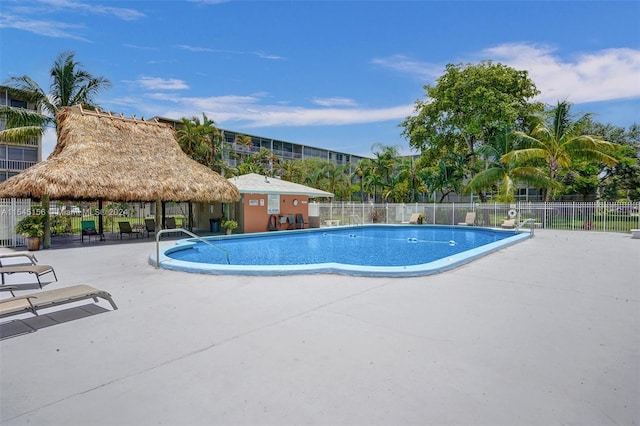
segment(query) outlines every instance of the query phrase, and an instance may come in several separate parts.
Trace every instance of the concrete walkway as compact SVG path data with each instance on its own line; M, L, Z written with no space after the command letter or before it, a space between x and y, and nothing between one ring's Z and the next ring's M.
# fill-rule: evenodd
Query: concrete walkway
M84 282L111 292L119 309L112 312L107 302L66 309L54 308L49 315L17 321L2 318L2 335L9 336L0 342L0 424L5 425L280 425L639 425L640 417L640 240L631 240L630 235L539 230L535 238L484 257L449 273L417 278L364 278L330 275L271 277L210 276L153 269L146 261L155 243L92 245L37 252L40 263L54 265L60 281L44 286L51 289ZM28 325L37 328L36 332L14 336ZM28 276L11 276L11 280L34 281Z

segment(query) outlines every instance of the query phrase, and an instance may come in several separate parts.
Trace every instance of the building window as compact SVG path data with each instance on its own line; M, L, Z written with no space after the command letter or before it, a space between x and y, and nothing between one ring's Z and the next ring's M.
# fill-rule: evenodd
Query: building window
M25 101L10 99L9 102L10 102L10 106L16 108L20 108L27 109L27 102Z

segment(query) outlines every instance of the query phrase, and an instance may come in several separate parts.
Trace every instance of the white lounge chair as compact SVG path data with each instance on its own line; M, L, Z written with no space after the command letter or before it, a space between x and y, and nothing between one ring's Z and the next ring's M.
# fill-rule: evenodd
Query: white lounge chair
M88 299L92 299L97 303L99 298L107 300L111 305L114 310L118 309L110 294L105 291L97 289L88 285L76 285L68 287L44 291L21 296L15 296L5 299L0 299L0 317L4 317L21 314L29 312L38 315L38 311L44 309L60 305ZM7 286L4 290L10 290L13 296L13 291L16 287Z
M55 279L57 282L57 277L54 270L52 266L48 265L12 265L10 266L4 266L0 267L1 281L3 286L5 283L5 274L26 273L35 274L40 288L42 288L42 284L39 277L48 273L53 273Z
M420 215L419 213L415 213L411 215L408 222L404 222L402 223L417 224Z
M501 227L501 228L508 229L512 229L516 227L516 219L506 219L502 222Z
M467 226L473 226L475 223L476 213L474 212L467 212L465 217L465 221L463 222L458 223L458 225Z
M9 259L20 258L22 257L27 258L28 262L19 263L23 265L26 264L37 265L37 259L33 253L29 252L21 251L16 252L4 253L0 254L0 266L4 266L2 265L3 259ZM18 265L15 263L11 263L5 266L13 266Z

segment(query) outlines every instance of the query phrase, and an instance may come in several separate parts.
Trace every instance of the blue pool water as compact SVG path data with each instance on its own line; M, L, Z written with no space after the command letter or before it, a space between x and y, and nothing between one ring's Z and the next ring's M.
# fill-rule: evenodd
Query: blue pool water
M166 249L160 263L163 268L215 274L275 275L328 272L368 276L410 276L425 275L450 269L485 254L529 237L528 233L471 227L388 225L374 225L372 226L342 227L239 235L230 237L216 237L208 239L216 247L194 240L181 240L176 247Z

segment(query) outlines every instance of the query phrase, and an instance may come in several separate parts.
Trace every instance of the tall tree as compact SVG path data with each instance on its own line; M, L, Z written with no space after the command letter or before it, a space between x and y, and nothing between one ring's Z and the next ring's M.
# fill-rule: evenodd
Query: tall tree
M371 148L374 155L374 157L371 162L368 174L369 181L378 189L378 188L384 192L384 189L390 187L392 182L392 177L399 162L399 150L398 146L387 146L380 143L374 143ZM374 201L376 198L376 191L374 191Z
M468 156L470 169L464 171L472 175L476 149L488 141L488 137L504 126L515 127L521 129L527 125L528 117L543 110L543 104L531 101L539 92L526 71L519 71L507 66L489 61L484 61L477 65L447 64L445 72L436 82L434 86L425 85L426 99L414 102L416 115L408 117L401 125L404 129L402 133L409 141L410 146L423 152L431 160L436 162L454 152Z
M360 201L363 202L365 201L365 179L368 172L371 167L370 165L371 161L369 158L364 158L359 160L356 166L354 173L354 178L357 179L359 185ZM367 192L367 200L369 197L369 192Z
M424 167L423 162L423 156L416 159L412 156L408 157L404 157L401 161L398 167L398 177L402 180L406 181L409 191L406 199L402 201L415 202L419 201L419 195L425 192L426 188L422 179L419 174L419 170Z
M198 117L186 118L182 118L182 124L176 133L178 142L184 152L193 159L220 173L224 174L226 167L226 163L224 159L224 145L222 136L214 121L210 119L203 112L202 117L202 122Z
M29 93L29 101L37 104L43 112L54 117L60 108L67 106L81 105L87 108L92 109L98 106L95 102L95 97L103 90L108 88L112 85L108 79L94 76L84 69L80 62L75 61L75 52L65 51L59 54L50 70L51 81L48 94L43 90L37 82L28 76L12 77L8 79L7 86Z
M0 107L0 117L5 123L4 127L0 132L0 142L24 143L32 139L42 136L47 126L52 120L48 117L36 111L20 108L14 108L4 105Z
M111 84L109 80L103 77L96 77L82 68L82 64L75 60L75 52L66 51L59 54L50 70L50 76L51 80L48 94L40 87L36 81L26 75L9 78L7 84L11 89L27 93L29 102L35 103L42 112L51 116L56 126L55 115L62 108L68 106L81 105L86 108L93 109L98 106L95 102L95 96L104 89L109 88ZM50 247L51 237L49 219L46 215L44 222L44 230L43 245L45 249ZM42 199L43 209L48 212L48 194L43 194Z
M609 124L605 125L594 122L587 125L583 131L587 134L598 135L604 139L618 144L624 147L618 153L617 157L619 161L614 167L605 169L605 176L601 171L598 175L598 187L601 197L608 201L618 201L622 200L635 201L640 200L640 126L634 123L627 130Z
M448 195L452 193L460 193L463 186L464 170L467 168L468 156L456 152L452 152L441 158L434 166L427 167L419 170L418 174L424 181L429 191L433 194L440 193L439 203L443 202Z
M518 131L514 133L529 146L506 153L500 160L505 163L515 161L519 163L531 163L542 162L544 166L544 171L550 182L557 182L559 172L564 169L568 169L573 161L579 159L593 161L608 166L618 164L614 154L619 145L606 141L597 136L583 134L583 129L590 118L590 114L585 114L575 120L571 113L571 104L566 101L562 101L549 111L546 119L539 122L529 134ZM552 188L547 187L545 201L551 201L554 196Z
M477 154L482 157L484 165L483 170L474 175L465 188L465 193L489 191L495 187L497 191L497 201L505 203L513 202L518 188L517 183L528 183L539 187L550 185L546 176L537 169L531 166L519 164L513 159L505 162L500 161L503 156L517 148L517 139L510 129L505 127L498 132L489 142L483 145L477 150Z

